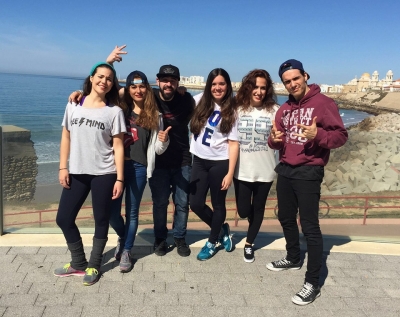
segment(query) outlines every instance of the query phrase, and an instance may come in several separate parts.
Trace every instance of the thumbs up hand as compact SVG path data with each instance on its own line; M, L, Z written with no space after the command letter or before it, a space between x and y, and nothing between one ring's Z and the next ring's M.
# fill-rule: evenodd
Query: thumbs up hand
M313 140L316 136L318 131L317 128L316 121L317 117L314 117L313 120L312 124L309 126L308 126L301 124L297 124L297 127L299 127L301 132L300 134L295 133L294 135L300 137L305 138L309 140Z
M167 142L168 140L168 136L169 130L173 127L169 126L166 130L162 131L161 129L158 133L158 137L159 141L163 142Z
M271 139L274 143L281 142L282 142L282 138L284 134L281 130L280 132L276 127L276 124L274 120L272 120L272 126L273 124L270 135Z

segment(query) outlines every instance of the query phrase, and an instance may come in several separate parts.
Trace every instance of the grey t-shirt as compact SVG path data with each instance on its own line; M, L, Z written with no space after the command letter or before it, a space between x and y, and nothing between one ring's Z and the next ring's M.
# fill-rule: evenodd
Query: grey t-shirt
M122 109L111 104L101 108L88 108L72 103L68 103L65 112L62 124L70 133L69 173L74 174L79 174L100 175L116 173L116 169L112 144L112 137L127 130Z

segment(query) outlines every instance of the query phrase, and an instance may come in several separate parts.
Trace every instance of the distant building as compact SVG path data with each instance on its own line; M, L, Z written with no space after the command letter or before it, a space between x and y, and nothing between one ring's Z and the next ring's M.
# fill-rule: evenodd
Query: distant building
M203 76L192 76L188 77L184 76L180 76L180 84L198 85L205 85L204 78Z
M343 85L331 85L323 84L319 85L322 93L341 93L343 89Z
M379 74L376 70L372 74L372 78L369 73L363 73L359 79L356 77L348 82L347 84L343 85L343 91L341 92L348 93L352 93L369 91L374 90L385 90L382 88L392 85L393 81L393 73L390 69L386 74L386 77L380 80L379 79Z

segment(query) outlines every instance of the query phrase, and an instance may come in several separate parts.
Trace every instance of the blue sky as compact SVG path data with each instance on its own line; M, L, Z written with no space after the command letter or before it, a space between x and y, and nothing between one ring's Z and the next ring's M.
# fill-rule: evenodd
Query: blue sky
M302 61L311 78L310 82L333 84L343 84L365 72L371 73L377 69L381 79L391 68L395 79L400 78L400 42L398 38L400 4L399 0L375 1L340 0L334 1L271 1L265 0L221 1L183 1L179 0L161 1L126 1L122 2L73 0L65 1L14 1L2 1L0 13L0 72L10 72L75 76L85 76L93 64L106 58L115 45L127 44L128 54L121 63L116 65L117 73L123 78L131 71L136 69L144 71L150 79L154 79L159 67L164 64L174 64L180 68L181 76L200 75L206 77L213 68L222 67L228 71L233 81L239 81L249 71L255 68L265 68L275 81L279 80L277 73L279 65L287 59L294 58Z

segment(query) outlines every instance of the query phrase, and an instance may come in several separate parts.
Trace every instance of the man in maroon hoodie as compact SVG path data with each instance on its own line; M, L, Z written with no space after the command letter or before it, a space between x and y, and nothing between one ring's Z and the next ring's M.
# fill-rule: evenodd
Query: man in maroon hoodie
M314 84L308 85L309 74L304 71L302 63L291 58L279 67L279 75L289 94L289 99L278 109L269 138L268 144L272 149L279 150L280 162L275 169L278 175L277 183L278 215L285 237L287 254L285 258L267 264L268 270L277 271L301 268L299 237L299 232L296 220L299 211L301 227L307 242L308 256L307 268L303 288L292 297L292 302L299 305L306 305L314 301L320 294L319 276L321 267L323 248L323 242L318 217L321 183L324 176L324 167L328 162L330 150L341 146L346 142L348 135L341 118L336 103L331 99L321 94L319 86Z

